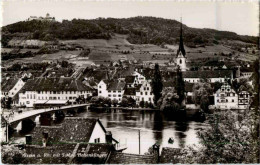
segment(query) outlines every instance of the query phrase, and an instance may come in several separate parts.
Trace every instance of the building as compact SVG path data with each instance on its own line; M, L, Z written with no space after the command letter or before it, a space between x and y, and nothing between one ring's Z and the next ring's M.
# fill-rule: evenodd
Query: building
M135 76L134 84L142 84L146 81L146 77L139 73L140 72L134 71L135 72L131 75Z
M142 101L150 103L154 104L152 103L154 103L153 98L154 100L154 96L152 92L152 87L150 83L151 82L146 81L144 82L143 82L140 88L136 90L136 103L138 104Z
M54 17L50 17L50 15L48 12L45 17L43 17L31 16L26 20L29 21L35 20L42 21L55 21L55 18Z
M203 80L210 83L221 82L225 82L226 78L227 79L233 80L233 70L203 70L199 71L189 71L183 72L183 78L185 82L193 83L197 83L203 81Z
M218 89L214 95L214 103L215 107L221 109L228 109L237 108L238 106L238 96L236 92L231 87L228 83L225 82L221 87L222 88Z
M111 99L112 100L122 101L122 99L124 92L125 82L109 80L101 80L98 85L98 96L103 97L107 97Z
M250 100L251 96L250 96L249 92L245 91L240 91L238 95L238 108L241 109L246 109L248 108L250 104Z
M180 33L180 40L179 47L177 51L176 64L180 67L181 71L185 71L187 70L186 61L186 53L184 47L182 35L182 24L181 22Z
M2 79L1 86L1 94L2 92L1 98L5 97L9 97L13 98L20 90L25 84L25 82L20 78L9 78L9 77L5 79Z
M120 149L118 144L119 142L113 138L111 131L107 131L99 119L94 119L78 117L68 117L70 118L65 118L64 122L57 126L36 126L33 131L32 135L28 135L26 139L25 151L28 155L32 155L37 154L37 159L34 158L32 159L26 157L31 164L38 164L40 159L42 163L47 164L51 163L56 164L96 164L100 163L104 164L107 160L112 152L116 151L116 149Z
M92 96L93 90L89 87L83 84L81 81L66 77L60 78L44 78L40 78L30 79L24 86L19 94L19 106L33 107L36 105L46 105L44 106L53 105L64 105L68 103L76 103L76 99L80 97L80 98L85 99L91 96Z

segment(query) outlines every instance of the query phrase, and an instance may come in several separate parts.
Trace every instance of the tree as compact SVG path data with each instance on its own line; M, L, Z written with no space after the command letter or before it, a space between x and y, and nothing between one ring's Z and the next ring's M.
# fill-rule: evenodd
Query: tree
M139 106L142 108L144 108L144 101L140 101Z
M118 100L114 99L111 101L111 103L115 108L117 106L118 102Z
M64 61L64 59L61 63L61 65L63 68L67 68L69 64L68 61Z
M200 146L191 146L183 153L185 158L179 163L188 163L205 164L228 163L255 163L257 158L255 156L258 147L252 135L254 131L252 127L254 120L250 113L238 114L236 112L228 111L223 111L221 112L217 112L211 115L207 115L206 123L209 124L209 127L205 129L198 132L198 136L200 140ZM240 121L236 120L238 115L241 119Z
M122 102L121 100L120 104L122 107L127 107L128 106L128 102L127 98L122 98Z
M160 99L162 90L163 87L161 74L159 69L159 65L157 64L155 64L154 73L152 80L152 89L154 96L154 104L157 105L157 101Z
M179 98L179 97L176 92L174 88L167 88L163 89L161 98L158 101L158 106L161 110L166 111L172 111L179 110L180 108L180 106L178 102Z
M205 110L203 111L208 111L208 107L210 103L209 101L209 97L213 94L213 90L209 83L199 83L201 82L194 84L193 89L193 94L192 99L195 104L196 105L200 105L201 109Z
M185 85L182 75L182 73L179 66L178 65L177 72L177 79L176 83L177 82L176 86L177 94L179 97L178 101L177 101L181 106L185 97Z

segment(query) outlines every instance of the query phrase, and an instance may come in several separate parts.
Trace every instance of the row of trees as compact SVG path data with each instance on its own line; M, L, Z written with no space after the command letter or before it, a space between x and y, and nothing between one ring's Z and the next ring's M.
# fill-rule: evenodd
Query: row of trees
M160 109L166 111L178 110L182 108L183 108L184 104L185 96L185 85L180 68L178 67L177 71L176 82L176 88L170 87L172 88L165 88L163 89L162 77L160 72L159 65L157 64L155 65L154 74L152 80L152 88L154 96L154 102L155 106Z

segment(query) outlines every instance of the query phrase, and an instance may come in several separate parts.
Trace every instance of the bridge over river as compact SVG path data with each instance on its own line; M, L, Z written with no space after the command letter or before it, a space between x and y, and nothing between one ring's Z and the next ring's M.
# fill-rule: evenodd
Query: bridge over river
M30 120L36 124L39 124L45 121L50 121L51 118L55 119L54 118L56 117L57 113L62 112L63 114L67 114L71 112L75 113L79 110L81 109L85 109L84 110L88 108L90 104L76 104L72 105L69 105L65 106L55 107L40 109L36 109L27 111L20 113L15 113L15 114L11 116L6 118L7 117L2 116L2 120L3 119L1 127L2 127L2 138L4 138L4 141L8 142L8 138L9 138L7 129L5 128L11 127L18 131L21 130L22 130L23 122L27 121L25 120Z

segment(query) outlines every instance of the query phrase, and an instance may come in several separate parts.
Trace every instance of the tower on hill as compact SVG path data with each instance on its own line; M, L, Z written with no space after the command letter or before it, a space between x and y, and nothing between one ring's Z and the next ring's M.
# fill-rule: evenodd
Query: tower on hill
M182 22L181 20L180 34L179 49L178 47L176 59L176 64L180 67L181 71L185 71L187 70L186 65L186 53L184 47L182 33Z

